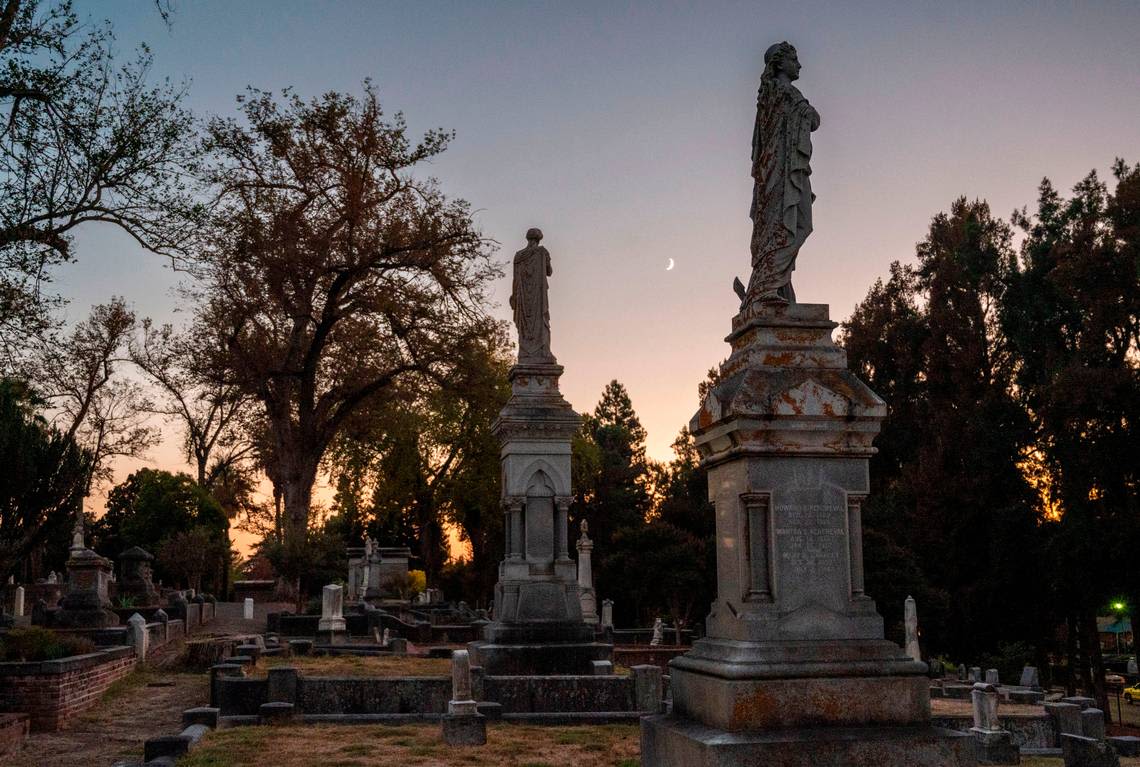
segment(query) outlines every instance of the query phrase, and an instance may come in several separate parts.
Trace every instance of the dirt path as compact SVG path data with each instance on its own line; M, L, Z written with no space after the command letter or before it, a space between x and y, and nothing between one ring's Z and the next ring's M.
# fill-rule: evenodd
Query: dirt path
M7 765L11 767L69 767L79 764L91 767L107 767L118 760L126 758L141 762L144 741L152 737L175 734L179 731L182 711L187 708L206 705L208 698L208 677L203 674L170 673L147 670L134 672L114 685L96 706L74 719L66 730L52 733L33 733L23 750L13 756Z
M208 705L208 675L204 673L185 673L173 667L185 647L181 641L158 649L148 660L147 668L134 672L114 685L97 705L72 720L67 729L52 733L33 733L23 750L4 763L4 767L70 767L79 764L89 767L107 767L122 758L141 762L144 741L153 737L177 734L181 729L181 714L187 708ZM242 619L242 605L237 603L218 603L216 619L197 630L190 638L214 635L263 633L267 611L282 608L278 605L255 605L255 620Z

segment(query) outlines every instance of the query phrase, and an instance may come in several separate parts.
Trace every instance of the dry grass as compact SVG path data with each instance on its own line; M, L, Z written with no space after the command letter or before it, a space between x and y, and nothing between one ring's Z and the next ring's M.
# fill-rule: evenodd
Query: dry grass
M264 676L269 668L277 666L287 666L295 668L303 675L310 676L398 677L451 676L450 659L427 658L411 656L344 656L316 657L304 656L295 656L291 658L265 657L251 675Z
M441 741L439 724L396 726L349 726L241 727L212 732L190 756L179 763L179 767L240 767L271 764L277 767L393 767L397 765L416 765L420 767L446 767L457 764L472 767L601 767L638 767L639 731L636 725L549 727L502 724L488 725L488 745L481 747L448 747Z

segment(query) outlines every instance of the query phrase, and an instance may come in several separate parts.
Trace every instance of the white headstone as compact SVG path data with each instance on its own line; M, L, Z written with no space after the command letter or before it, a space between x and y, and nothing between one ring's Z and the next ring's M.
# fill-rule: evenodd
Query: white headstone
M389 628L384 628L382 636L382 644L386 646L389 644L391 636Z
M578 553L577 570L577 578L579 589L579 597L583 621L593 626L599 622L599 616L597 610L597 600L593 585L592 570L592 554L593 544L588 535L588 525L586 520L582 520L580 527L580 536L576 545Z
M49 573L46 582L50 584L54 584L58 583L58 576L54 570Z
M602 628L613 628L613 600L609 599L604 599L602 605L601 622Z
M346 625L343 615L343 595L342 586L331 584L325 586L322 591L322 614L318 624L318 631L325 631L342 632L346 630Z
M139 613L134 613L128 621L128 628L131 643L135 650L136 656L141 663L145 660L148 650L149 635L147 629L145 620Z
M1138 666L1136 658L1133 657L1128 659L1127 666L1127 673L1130 675L1135 675L1139 673Z
M991 685L1000 685L999 673L997 669L991 669L993 668L985 670L985 683Z
M997 714L998 696L992 684L976 683L971 692L973 708L974 729L984 732L991 732L1001 730Z
M453 693L448 709L449 715L473 715L477 713L477 705L473 698L470 674L470 662L468 650L455 650L452 656L452 671Z
M660 646L663 642L663 620L659 617L655 619L655 620L651 642L651 646Z
M243 603L243 619L248 620L254 620L254 598L246 597Z
M25 595L25 591L23 586L17 586L15 590L14 599L13 612L15 617L20 617L24 615Z
M912 660L921 662L922 658L918 638L918 625L916 603L912 596L908 596L905 601L904 611L905 627L906 653Z
M1020 680L1020 686L1034 688L1040 687L1040 683L1038 669L1033 666L1024 666Z

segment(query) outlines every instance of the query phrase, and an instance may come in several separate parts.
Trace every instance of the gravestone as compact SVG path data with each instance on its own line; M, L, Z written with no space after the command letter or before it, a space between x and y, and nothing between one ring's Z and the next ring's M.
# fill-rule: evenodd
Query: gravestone
M573 498L571 483L571 442L581 420L558 390L562 369L551 352L547 277L552 273L550 253L540 245L542 231L533 228L527 232L527 247L515 254L511 300L519 341L519 359L509 372L511 395L492 428L500 442L502 504L505 515L505 552L494 594L494 621L484 627L484 640L470 643L471 659L489 675L590 674L593 660L610 660L613 646L595 642L593 628L583 621L576 566L568 551L568 511Z
M979 683L974 685L971 693L973 713L973 726L970 731L974 738L976 759L981 764L1019 764L1019 748L1012 742L1012 734L1001 728L997 712L998 696L996 689L991 684Z
M609 599L605 599L602 603L602 610L600 622L603 629L607 628L612 629L613 627L613 600Z
M654 622L650 644L652 646L660 646L663 642L663 634L664 628L662 619L658 616Z
M972 683L977 683L984 682L983 673L981 667L970 667L969 681Z
M21 617L24 615L25 599L25 591L23 586L17 586L14 591L13 608L13 613L14 617Z
M243 601L243 620L254 620L254 599L250 597L246 597Z
M473 698L472 690L469 653L465 650L457 650L452 653L452 675L453 689L452 698L448 705L448 711L442 718L442 733L444 742L450 745L484 745L486 741L486 717L478 712L476 702Z
M1000 677L997 669L987 669L985 672L984 682L989 685L1000 686Z
M906 653L912 660L921 662L922 660L918 637L918 624L916 603L912 596L908 596L905 601L904 606L905 640Z
M1099 709L1093 708L1083 710L1080 714L1081 718L1082 734L1087 737L1103 740L1106 735L1104 712Z
M1035 689L1040 687L1040 681L1038 669L1033 666L1024 666L1019 682L1019 686L1033 688Z
M120 625L119 617L110 609L111 604L108 594L109 577L113 569L112 563L84 545L81 527L78 525L66 565L68 575L66 592L61 602L61 609L48 612L48 620L53 628L101 628Z
M146 624L146 620L138 613L134 613L128 620L128 633L131 644L134 648L137 659L140 663L144 662L148 653L149 645L149 635Z
M153 583L151 563L155 559L152 555L138 546L134 546L121 553L119 557L120 570L122 575L117 584L119 597L132 597L137 606L151 606L159 603L159 595Z
M342 586L331 584L322 588L322 613L318 623L318 638L331 644L345 643L347 637L346 622L343 616L343 599Z
M582 520L580 527L580 536L576 544L578 555L577 571L580 603L584 622L592 626L598 624L597 601L592 579L592 554L593 544L588 535L588 524L586 520Z
M689 426L707 478L715 519L717 594L706 622L705 637L669 663L672 713L641 718L641 763L646 767L711 767L715 765L974 765L972 737L932 726L927 668L884 637L883 620L864 587L861 513L869 488L868 461L875 452L872 442L887 411L884 402L848 369L846 354L831 338L835 327L826 305L797 303L789 281L799 243L810 231L809 138L820 118L791 83L800 70L794 49L784 42L766 52L754 141L753 272L747 291L736 281L741 304L727 339L732 349Z
M1130 675L1135 675L1140 674L1140 667L1137 662L1136 658L1132 657L1127 660L1127 669L1126 673Z

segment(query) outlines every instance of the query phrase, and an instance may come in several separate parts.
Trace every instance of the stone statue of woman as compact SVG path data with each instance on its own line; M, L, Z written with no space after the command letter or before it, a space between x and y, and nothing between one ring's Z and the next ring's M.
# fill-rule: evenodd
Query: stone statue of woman
M517 252L514 257L512 294L510 300L514 322L518 330L519 340L518 363L523 364L552 364L556 361L550 350L550 328L548 290L548 278L552 273L549 251L539 244L543 236L540 229L532 228L527 231L527 247Z
M810 185L811 133L820 126L820 116L792 82L799 78L800 66L795 48L786 41L770 46L764 55L765 65L758 94L757 111L752 144L752 171L754 190L750 213L753 224L751 247L752 274L746 291L737 283L736 289L742 300L742 308L758 303L795 303L795 295L791 282L797 254L812 230L812 203L814 199Z

